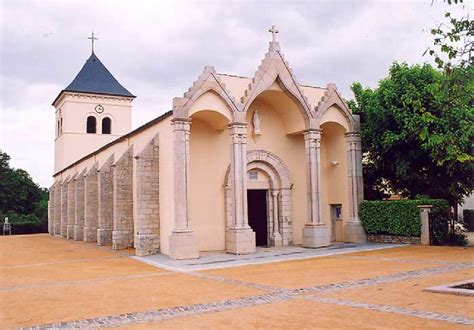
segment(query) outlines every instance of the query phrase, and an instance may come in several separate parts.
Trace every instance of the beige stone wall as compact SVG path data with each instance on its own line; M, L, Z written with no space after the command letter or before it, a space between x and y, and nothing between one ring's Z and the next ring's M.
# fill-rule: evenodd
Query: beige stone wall
M160 246L160 206L159 202L160 198L159 165L159 138L157 135L144 149L140 154L136 156L135 169L136 195L135 193L136 209L136 224L135 243L136 255L143 256L158 253Z
M70 178L66 178L61 184L61 202L60 207L61 211L60 232L61 236L66 238L67 236L68 213L68 188L67 183L69 179Z
M60 234L61 220L61 186L60 181L56 181L54 185L54 203L53 207L54 217L53 231L55 236L59 236Z
M133 246L133 236L134 232L133 211L133 146L131 146L112 167L113 181L113 222L112 243L113 249L125 249Z
M101 167L98 172L98 217L97 240L97 244L102 246L105 245L112 245L113 214L113 194L114 190L113 183L113 168L114 156L112 155Z
M211 116L197 113L192 119L190 135L190 222L197 236L200 251L225 250L225 231L226 227L225 218L224 187L225 175L230 162L230 139L228 131L216 128L216 123Z
M85 184L84 185L85 194L84 195L84 230L83 234L85 242L97 242L98 213L98 165L94 164L89 170L86 174L84 180Z
M85 199L84 201L85 193L85 185L84 172L76 176L75 183L75 199L74 222L74 240L79 241L84 240L85 210Z
M75 211L75 200L76 202L75 193L75 177L73 177L68 181L67 185L68 193L67 213L68 217L67 224L67 239L73 239L74 237L74 233Z
M173 152L169 152L173 149L173 137L171 127L171 116L160 125L164 128L160 129L159 137L160 141L159 154L159 176L160 192L159 199L160 235L160 253L169 254L169 239L174 223L174 187Z

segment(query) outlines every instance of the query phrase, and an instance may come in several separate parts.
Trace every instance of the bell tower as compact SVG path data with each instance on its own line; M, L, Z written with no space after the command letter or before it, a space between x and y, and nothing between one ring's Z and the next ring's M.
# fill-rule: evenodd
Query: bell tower
M131 132L131 119L132 101L136 97L120 84L102 63L96 55L92 47L92 53L82 68L74 79L65 89L61 91L52 104L56 109L55 134L55 157L54 174L92 152L125 134ZM92 45L96 39L92 33Z

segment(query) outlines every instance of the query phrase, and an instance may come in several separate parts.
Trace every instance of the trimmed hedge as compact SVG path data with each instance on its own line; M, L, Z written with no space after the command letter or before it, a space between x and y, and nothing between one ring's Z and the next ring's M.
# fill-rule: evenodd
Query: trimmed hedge
M420 213L418 205L434 205L431 211L432 229L432 236L436 245L436 241L444 241L448 233L449 205L446 200L434 199L419 199L415 200L385 201L364 201L360 204L359 215L362 223L365 229L368 234L384 234L406 236L421 236L421 226Z
M33 214L23 215L12 212L10 212L5 215L0 212L0 224L2 232L3 233L4 216L9 216L9 221L11 225L12 233L13 235L20 234L47 233L48 229L47 222L41 221L37 216Z

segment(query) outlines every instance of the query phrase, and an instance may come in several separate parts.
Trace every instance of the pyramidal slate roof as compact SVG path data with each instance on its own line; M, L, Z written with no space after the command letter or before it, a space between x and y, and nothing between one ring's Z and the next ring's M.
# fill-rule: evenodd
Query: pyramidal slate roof
M94 53L93 51L91 55L72 82L61 92L53 103L53 105L63 92L76 92L96 94L101 94L118 96L135 97L135 96L122 86L108 70Z

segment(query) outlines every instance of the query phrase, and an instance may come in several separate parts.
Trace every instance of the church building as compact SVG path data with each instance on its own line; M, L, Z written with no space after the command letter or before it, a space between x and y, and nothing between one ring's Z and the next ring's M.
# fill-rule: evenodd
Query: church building
M323 87L300 85L282 52L277 37L278 31L273 26L268 50L252 78L218 73L212 66L207 66L184 94L172 100L172 110L132 131L131 126L132 104L135 96L118 82L93 52L73 81L53 101L56 112L54 183L50 189L49 212L49 234L59 237L110 246L114 249L134 248L138 256L162 253L174 259L198 258L201 251L223 251L233 254L252 254L260 246L276 247L298 245L310 248L324 247L339 242L365 242L365 233L357 216L363 190L358 116L353 115L334 84Z

